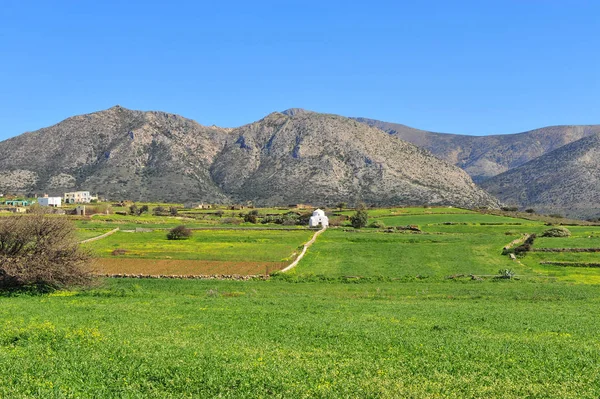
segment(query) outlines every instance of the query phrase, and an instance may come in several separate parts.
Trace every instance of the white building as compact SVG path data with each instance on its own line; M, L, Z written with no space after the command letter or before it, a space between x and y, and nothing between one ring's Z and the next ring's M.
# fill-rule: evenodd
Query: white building
M318 209L313 212L313 213L309 220L309 227L317 227L320 225L323 227L328 227L329 223L328 218L323 210L319 209Z
M91 196L89 191L79 191L75 192L69 192L64 194L64 201L66 204L83 203L89 203L93 200L97 200L97 196Z
M60 197L49 197L45 194L44 197L40 198L37 199L37 201L40 206L57 207L61 207L62 202L62 198Z

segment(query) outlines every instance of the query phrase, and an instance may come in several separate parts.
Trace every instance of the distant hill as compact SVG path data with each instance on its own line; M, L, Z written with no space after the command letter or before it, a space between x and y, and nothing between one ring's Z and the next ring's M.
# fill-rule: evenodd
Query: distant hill
M497 201L474 184L466 173L453 165L435 158L428 152L383 132L347 118L297 110L272 114L259 121L234 129L202 126L194 121L170 113L133 111L116 106L107 110L70 118L53 126L24 134L0 143L0 189L4 191L59 194L67 190L84 189L99 193L109 198L160 201L253 202L260 204L278 205L299 202L318 204L332 204L337 201L363 201L376 204L439 204L469 207L496 207Z
M514 134L483 136L473 136L431 132L412 128L405 125L385 122L366 118L352 118L360 122L380 129L394 136L428 150L436 156L462 168L478 183L504 172L522 165L538 157L577 140L600 132L600 125L556 126L542 128L522 133Z
M487 191L496 196L505 203L531 207L539 211L550 213L557 213L574 217L600 217L600 134L595 134L569 144L535 159L523 165L485 181L481 184Z

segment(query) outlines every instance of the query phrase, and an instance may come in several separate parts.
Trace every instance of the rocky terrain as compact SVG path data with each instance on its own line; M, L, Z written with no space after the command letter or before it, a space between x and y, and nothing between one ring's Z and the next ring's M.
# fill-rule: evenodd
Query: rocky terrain
M362 201L380 205L429 203L470 207L496 207L497 201L475 185L463 170L436 158L426 151L377 129L344 117L292 110L285 113L274 113L257 122L234 129L207 127L177 115L160 112L133 111L116 106L105 111L73 117L51 127L23 134L0 143L0 189L5 192L62 194L65 190L85 189L114 200L121 199L160 201L253 202L258 205L276 205L300 202L316 204L332 204L338 201Z
M383 130L394 136L428 150L436 156L462 168L478 183L504 172L522 165L536 158L577 140L600 132L600 125L558 126L547 127L522 133L501 135L477 136L437 133L412 128L405 125L385 122L364 118L353 118L360 122Z
M594 134L569 144L535 159L523 165L485 181L481 184L487 191L501 199L504 203L533 208L540 212L560 214L571 217L596 218L600 216L600 134Z
M477 187L464 171L432 156L429 152L409 143L394 138L382 131L340 116L305 112L274 113L259 121L236 129L232 133L238 138L233 142L229 142L215 159L211 171L214 180L224 192L236 199L251 200L265 204L273 204L304 202L333 204L339 201L355 202L360 201L378 205L393 204L452 204L466 207L483 206L497 206L496 201Z
M29 132L0 143L0 187L3 192L39 193L46 192L52 195L58 195L68 190L83 189L114 199L189 200L200 198L213 201L223 200L227 198L210 178L209 169L214 158L220 152L229 136L229 130L213 127L206 127L180 116L161 112L145 112L128 110L118 105L105 111L72 117L51 127Z

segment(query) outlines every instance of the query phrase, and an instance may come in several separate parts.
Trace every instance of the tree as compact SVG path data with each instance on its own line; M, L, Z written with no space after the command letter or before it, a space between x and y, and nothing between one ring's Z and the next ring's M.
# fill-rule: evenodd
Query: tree
M129 207L129 211L130 215L138 215L139 209L138 211L138 207L134 204Z
M178 209L175 207L170 207L169 211L172 217L173 216L177 216L178 214Z
M138 212L138 215L140 215L144 213L146 213L150 210L149 209L148 205L145 205L141 206Z
M6 288L33 287L40 289L56 289L76 285L88 285L92 281L90 272L86 267L90 259L90 254L81 248L75 235L75 226L66 218L51 217L43 214L28 215L0 218L0 287Z
M345 207L346 209L347 204L346 202L341 202L337 204L336 206L341 212Z
M188 239L192 236L192 231L183 225L182 225L172 228L167 235L167 239L172 240L183 240Z
M356 208L356 213L352 216L351 217L351 223L354 228L361 228L367 226L368 222L368 212L367 212L365 204L360 203Z
M153 208L153 214L156 216L163 216L166 212L165 208L161 206L156 206L158 207Z
M254 224L258 223L258 212L257 210L253 210L243 215L244 221L245 222Z

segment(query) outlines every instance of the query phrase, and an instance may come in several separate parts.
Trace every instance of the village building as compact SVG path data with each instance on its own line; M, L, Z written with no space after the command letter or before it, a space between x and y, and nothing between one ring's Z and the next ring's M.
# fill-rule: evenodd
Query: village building
M23 207L28 206L32 204L32 202L25 200L6 200L4 203L4 205L8 206Z
M53 207L61 207L62 203L62 197L49 197L46 193L43 197L39 198L38 199L38 203L40 206Z
M328 227L329 223L328 217L326 216L324 211L320 209L316 209L313 213L309 220L309 227L317 227L320 225L323 227Z
M93 200L97 200L99 198L96 196L92 196L89 191L78 191L76 192L68 192L64 194L64 203L66 204L85 203L89 203Z
M191 202L189 203L184 204L184 207L187 209L211 209L213 205L209 204L195 202Z

